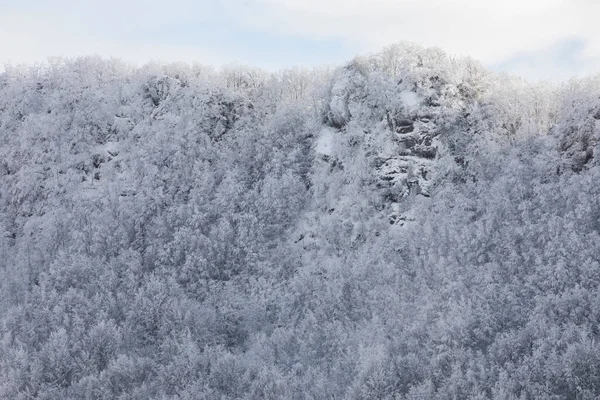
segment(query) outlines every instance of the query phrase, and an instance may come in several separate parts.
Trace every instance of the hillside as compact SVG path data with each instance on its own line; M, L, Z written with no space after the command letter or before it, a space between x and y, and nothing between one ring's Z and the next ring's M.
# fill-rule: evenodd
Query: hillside
M42 66L7 67L0 80L0 399L594 399L600 397L600 170L596 156L600 131L600 76L574 81L557 86L531 83L490 72L471 59L455 59L438 50L400 44L335 69L293 70L271 73L245 67L213 68L175 64L135 67L110 59L54 60Z

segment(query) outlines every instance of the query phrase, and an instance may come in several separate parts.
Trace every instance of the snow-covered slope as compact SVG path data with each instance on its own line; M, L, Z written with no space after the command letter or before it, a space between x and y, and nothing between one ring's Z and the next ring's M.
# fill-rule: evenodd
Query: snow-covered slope
M0 399L216 399L316 399L597 398L600 394L599 362L600 274L600 171L596 160L600 123L600 86L596 77L559 86L535 85L489 72L472 60L452 59L439 50L399 44L372 56L356 59L335 70L293 70L270 74L248 68L212 69L179 65L151 65L141 68L95 58L53 62L41 67L7 68L0 79Z

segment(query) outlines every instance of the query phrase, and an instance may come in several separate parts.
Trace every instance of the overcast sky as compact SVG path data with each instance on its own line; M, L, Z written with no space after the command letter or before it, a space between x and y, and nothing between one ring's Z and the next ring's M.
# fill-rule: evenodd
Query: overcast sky
M597 21L600 9L598 0L273 0L0 0L0 63L31 63L44 60L50 56L74 56L92 54L117 57L138 63L152 60L198 62L217 66L232 63L248 64L272 70L290 66L341 63L357 55L378 51L385 45L400 41L410 41L427 46L437 46L452 54L472 56L492 68L520 75L530 79L560 79L600 71L600 28Z

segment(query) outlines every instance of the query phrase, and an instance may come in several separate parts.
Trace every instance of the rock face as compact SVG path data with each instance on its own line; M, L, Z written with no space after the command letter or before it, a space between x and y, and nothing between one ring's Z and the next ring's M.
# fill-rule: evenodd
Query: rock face
M411 195L429 197L431 193L436 160L440 146L444 146L443 136L444 126L453 121L463 112L468 101L459 89L461 83L452 77L446 76L430 66L409 65L404 73L397 76L381 75L381 66L355 61L339 71L332 84L324 121L328 127L327 141L331 142L332 135L348 142L353 148L360 147L349 152L354 156L362 152L368 161L376 188L392 223L398 223L404 219L398 213L398 204ZM327 155L330 163L351 164L350 160L344 160Z
M598 93L600 89L600 74L578 81L572 81L565 87L569 90L564 92L557 103L558 107L553 118L555 122L550 130L550 135L556 139L558 150L562 153L567 164L566 168L570 168L573 171L579 173L597 164L598 154L600 154L600 97ZM563 170L562 166L556 168L559 173Z
M596 112L592 111L587 115L583 117L579 122L559 127L558 131L559 137L559 148L571 162L571 168L576 172L580 172L584 169L594 164L596 156L598 152L598 144L600 141L600 111Z

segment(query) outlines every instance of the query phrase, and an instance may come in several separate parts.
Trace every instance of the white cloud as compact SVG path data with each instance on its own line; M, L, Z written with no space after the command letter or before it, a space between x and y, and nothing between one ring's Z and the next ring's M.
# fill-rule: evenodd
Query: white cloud
M171 0L166 3L155 0L90 0L86 1L64 0L32 0L25 2L0 5L0 64L10 60L16 63L40 61L50 56L74 56L86 54L110 55L136 62L158 59L220 64L240 59L234 48L220 47L217 38L203 37L201 41L179 41L175 34L170 40L155 40L178 26L200 26L217 21L237 32L256 30L273 36L293 35L315 39L335 39L362 53L376 51L388 44L400 41L411 41L427 46L437 46L452 54L469 55L489 65L504 65L516 72L527 71L526 75L552 76L560 70L560 76L569 75L571 68L588 71L600 69L600 31L595 20L600 13L600 1L593 0L263 0ZM577 59L580 66L567 66L559 57L549 58L539 56L543 51L566 41L575 39L582 43ZM525 61L527 53L538 61ZM245 61L261 65L261 59ZM520 57L516 64L507 62ZM286 60L281 60L280 66L286 66ZM310 51L305 48L296 51Z
M367 51L374 51L387 44L403 40L412 41L428 46L437 46L453 54L469 55L488 64L498 63L523 52L534 52L570 38L578 38L586 44L582 54L590 59L600 55L600 33L596 20L600 12L600 2L589 0L508 0L500 1L478 0L249 0L244 21L260 29L320 37L335 37L358 43Z
M143 12L137 13L133 20L133 11L111 19L106 10L86 10L90 15L85 15L74 8L70 14L54 15L50 13L13 11L0 13L0 70L5 63L20 64L30 64L43 61L53 56L72 57L87 55L96 55L117 57L126 61L136 63L144 63L152 60L194 62L213 65L231 62L235 59L225 54L207 50L201 47L162 43L158 45L147 38L128 38L123 32L128 29L127 20L132 24L139 24L147 27L165 20L153 14L145 16ZM105 34L111 29L115 34Z

